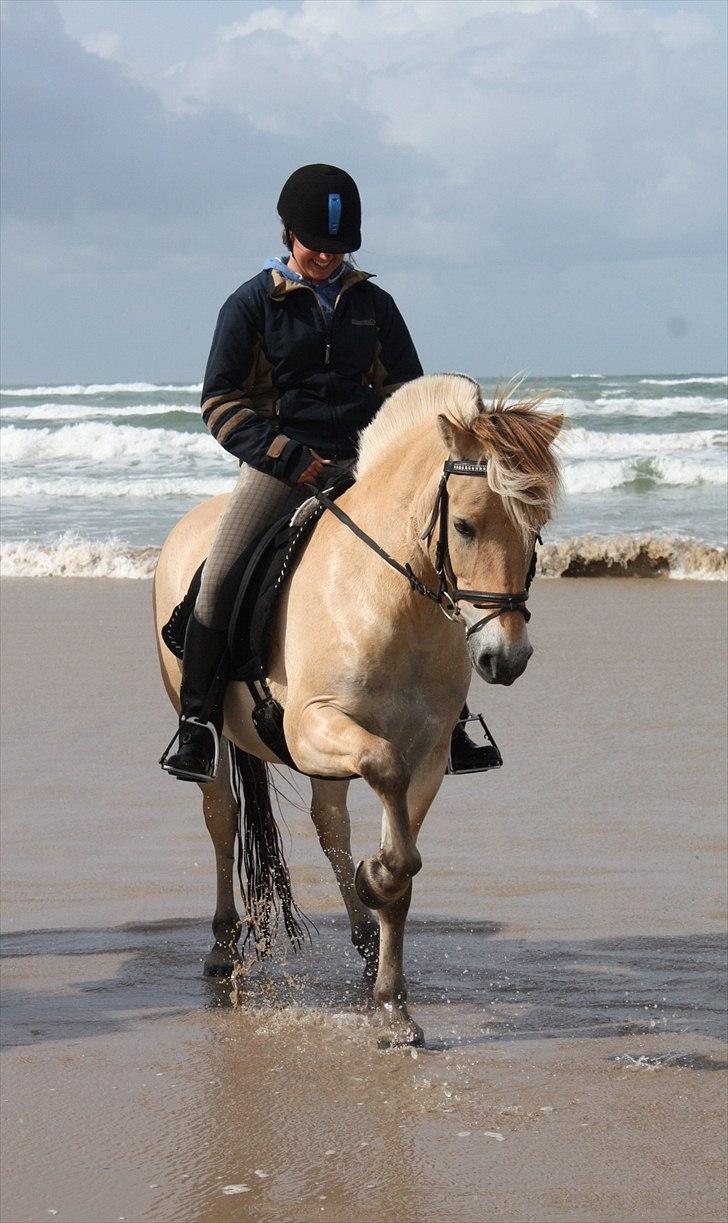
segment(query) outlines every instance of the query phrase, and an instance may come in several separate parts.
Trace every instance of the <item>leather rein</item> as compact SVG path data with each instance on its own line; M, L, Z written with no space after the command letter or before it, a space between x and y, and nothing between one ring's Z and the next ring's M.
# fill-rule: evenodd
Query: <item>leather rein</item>
M391 556L356 524L324 491L316 490L314 495L318 501L392 568L406 578L413 590L437 604L449 620L455 620L461 617L459 601L467 601L482 609L488 609L489 613L467 629L466 639L490 621L507 612L519 612L527 623L532 616L526 605L536 568L536 551L535 546L523 591L512 594L459 589L450 561L448 541L448 517L449 505L448 480L450 475L487 477L487 462L447 459L444 464L433 509L427 526L420 538L429 542L438 523L439 529L435 553L435 571L438 581L436 589L417 578L409 564L403 565ZM537 541L541 543L541 537L537 534Z

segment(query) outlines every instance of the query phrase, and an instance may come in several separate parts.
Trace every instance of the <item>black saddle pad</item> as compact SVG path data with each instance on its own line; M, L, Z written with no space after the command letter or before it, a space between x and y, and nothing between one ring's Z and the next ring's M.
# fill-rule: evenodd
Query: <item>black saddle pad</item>
M214 628L227 629L231 660L231 679L256 680L265 677L269 633L279 592L296 559L326 508L318 503L300 525L290 526L290 512L266 529L241 555L228 572L217 601ZM203 564L194 575L184 599L174 610L161 635L166 645L178 658L182 657L186 627L198 594ZM352 476L344 476L327 494L335 500L354 483Z

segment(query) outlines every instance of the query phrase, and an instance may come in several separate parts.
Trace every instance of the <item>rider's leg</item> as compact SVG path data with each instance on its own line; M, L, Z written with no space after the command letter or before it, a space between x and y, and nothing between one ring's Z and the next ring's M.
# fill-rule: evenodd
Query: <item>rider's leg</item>
M210 781L215 775L219 738L222 730L225 687L227 626L219 608L219 597L225 577L242 552L273 521L301 503L307 492L243 464L203 570L200 590L186 631L180 695L181 705L178 750L163 757L163 767L181 780Z

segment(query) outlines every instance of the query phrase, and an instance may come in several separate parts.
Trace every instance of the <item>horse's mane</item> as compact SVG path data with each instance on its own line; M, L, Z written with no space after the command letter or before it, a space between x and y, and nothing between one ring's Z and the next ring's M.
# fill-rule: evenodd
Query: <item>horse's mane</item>
M549 416L537 411L550 392L513 402L511 398L519 383L512 383L498 390L489 406L484 403L478 383L464 374L427 375L407 383L387 399L372 422L361 434L356 474L358 478L373 467L402 434L418 426L425 426L443 414L454 426L470 435L475 448L488 459L488 482L492 490L501 496L508 515L524 535L539 529L553 512L561 488L558 463L550 448L561 424L561 415Z

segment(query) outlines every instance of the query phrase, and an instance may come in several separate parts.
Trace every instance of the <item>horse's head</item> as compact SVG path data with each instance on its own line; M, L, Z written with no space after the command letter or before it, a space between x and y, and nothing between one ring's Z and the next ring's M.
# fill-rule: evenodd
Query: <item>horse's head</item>
M558 465L550 448L562 425L562 415L547 415L536 410L543 397L510 404L507 394L499 397L465 424L460 413L438 415L438 428L451 460L464 459L487 464L485 477L451 474L448 480L448 523L449 581L463 591L518 595L525 590L538 533L552 513L559 489ZM522 674L532 653L525 616L520 609L502 610L461 597L458 604L469 630L468 647L475 670L488 682L509 685Z

